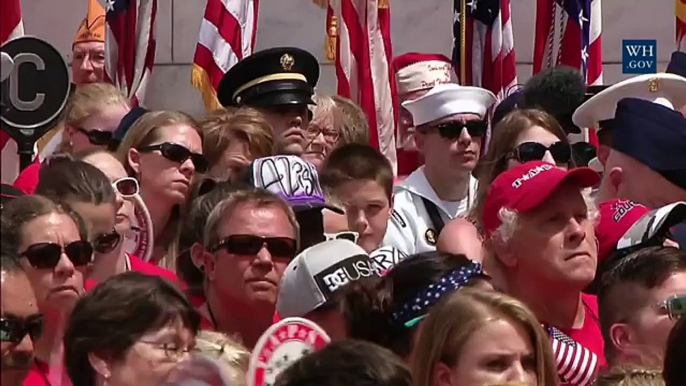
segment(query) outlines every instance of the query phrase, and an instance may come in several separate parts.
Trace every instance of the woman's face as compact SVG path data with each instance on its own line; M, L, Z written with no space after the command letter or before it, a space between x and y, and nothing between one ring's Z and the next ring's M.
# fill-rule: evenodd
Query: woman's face
M516 149L520 145L527 142L532 142L539 143L547 147L549 147L555 143L560 141L560 139L552 133L540 126L532 126L532 127L522 132L517 138L512 149ZM555 160L550 151L546 151L542 160L554 164L558 164L559 167L566 169L568 165L564 164L559 164ZM508 169L509 169L521 163L516 159L509 159L508 164Z
M25 255L21 259L21 263L34 289L39 308L42 312L48 307L57 310L70 310L73 306L83 291L83 277L87 266L80 266L76 267L64 252L64 247L72 242L81 240L78 229L72 218L65 214L51 213L36 218L25 224L21 230L21 242L18 249L18 254L23 254L30 246L42 243L55 243L63 248L57 265L53 268L34 268Z
M251 155L248 142L235 137L230 140L229 145L223 153L222 156L216 164L210 166L209 174L215 177L223 179L230 179L235 176L244 168L248 166L253 159L253 156Z
M70 203L70 207L80 215L87 226L89 239L95 246L96 239L104 235L111 234L115 226L116 210L114 203L104 203L97 205L90 203L80 202ZM97 251L93 251L96 259L102 255ZM119 251L119 249L115 247L115 250ZM118 245L121 245L121 239L120 241ZM112 251L107 252L109 255Z
M108 178L113 183L117 180L128 176L123 166L115 157L108 153L97 153L84 158L84 161L100 169ZM128 198L123 198L115 187L116 201L116 215L114 228L120 235L125 236L131 232L132 220L134 213L134 204L132 200Z
M132 148L129 152L129 163L135 172L140 183L142 196L148 205L150 200L159 200L170 206L176 205L185 202L191 184L196 172L195 167L190 157L181 163L166 158L159 149L148 152L142 152ZM152 146L167 143L179 145L187 149L192 153L202 154L202 141L197 131L192 127L182 124L175 124L157 129L158 138L149 145Z
M129 107L121 104L114 104L104 107L98 111L88 116L79 127L75 127L67 126L66 133L70 138L72 145L72 152L78 152L88 150L94 147L106 147L108 143L100 144L95 144L91 142L87 133L88 132L94 133L94 130L113 133L118 126L121 120L129 111Z
M171 371L181 362L188 359L190 350L195 347L195 337L192 331L184 325L180 319L158 330L149 332L136 341L128 350L121 360L109 364L109 378L110 384L121 386L156 386L166 379Z
M326 157L331 151L338 139L339 134L334 126L333 117L333 112L331 111L314 116L313 120L309 125L306 134L307 145L305 151L301 157L311 163L318 169L319 169Z
M531 341L525 329L518 323L514 323L507 319L496 319L488 322L473 333L467 341L459 354L456 364L451 370L449 378L451 386L473 386L498 383L519 382L533 386L537 385L536 364L536 357Z

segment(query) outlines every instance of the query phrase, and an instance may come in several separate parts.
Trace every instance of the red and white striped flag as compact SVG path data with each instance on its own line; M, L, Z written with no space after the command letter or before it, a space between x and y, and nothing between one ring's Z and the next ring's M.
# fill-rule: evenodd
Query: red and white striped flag
M25 35L24 34L23 22L21 12L21 4L20 0L3 0L2 11L0 14L0 46L9 40ZM19 173L19 157L17 151L17 144L3 128L0 132L0 147L1 151L0 155L1 161L0 170L2 183L12 183Z
M490 90L501 100L514 90L517 83L516 65L512 25L510 0L454 0L454 16L453 31L454 41L452 61L462 85L475 86ZM466 25L463 37L461 19L463 6L466 11ZM462 51L463 39L465 47ZM464 80L460 74L464 72ZM465 54L464 59L461 52Z
M224 74L239 61L253 53L255 44L259 3L259 0L208 0L204 17L202 21L191 74L191 83L200 90L206 108L210 110L221 107L217 99L216 92L219 83Z
M106 51L106 76L111 83L121 90L123 94L129 98L134 105L143 105L147 87L154 64L156 51L155 28L155 22L157 10L157 0L106 0L106 19L107 23L105 43Z
M387 0L331 0L330 6L338 21L339 32L336 44L336 57L335 61L337 80L337 90L339 95L349 98L358 104L366 114L370 128L370 145L378 149L390 162L395 170L397 165L394 134L396 125L395 107L397 100L396 86L392 74L391 65L393 56L392 51L390 28L390 8Z
M677 51L686 51L686 0L675 0L676 4L675 12L676 20L676 43Z
M599 368L599 364L597 355L555 328L549 326L548 331L552 346L553 356L556 363L561 385L582 386L590 385L595 381Z

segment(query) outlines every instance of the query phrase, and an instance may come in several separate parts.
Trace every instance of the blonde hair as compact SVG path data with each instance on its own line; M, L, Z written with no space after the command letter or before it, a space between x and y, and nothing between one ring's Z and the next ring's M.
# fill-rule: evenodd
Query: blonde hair
M432 386L434 382L434 369L439 362L449 366L455 366L462 355L463 347L473 334L486 324L495 320L503 320L518 324L526 330L535 354L537 386L558 386L558 376L548 337L532 312L522 302L501 293L470 288L463 288L442 300L432 309L424 323L413 363L413 386Z
M218 360L223 364L222 368L228 376L231 385L238 386L244 386L247 384L246 375L248 368L250 357L250 351L238 342L227 335L217 332L204 330L199 332L196 338L196 350L212 358Z
M631 368L620 367L618 368L614 368L599 375L594 385L595 386L664 386L665 382L662 376L662 371L655 369Z
M202 141L203 135L196 122L192 117L182 112L165 110L145 113L130 127L117 150L117 159L123 164L126 171L130 176L138 178L130 165L128 156L130 149L136 149L150 145L159 139L161 129L173 125L184 125L193 128L198 134ZM159 265L174 271L176 267L176 257L179 251L179 238L181 227L181 214L186 212L180 204L172 209L172 214L168 223L160 233L162 243L168 247L164 257L159 261ZM156 245L159 240L155 240Z
M347 98L337 95L333 95L332 99L336 107L334 110L334 125L340 134L337 146L353 143L366 145L369 144L370 130L367 118L361 107L351 100Z

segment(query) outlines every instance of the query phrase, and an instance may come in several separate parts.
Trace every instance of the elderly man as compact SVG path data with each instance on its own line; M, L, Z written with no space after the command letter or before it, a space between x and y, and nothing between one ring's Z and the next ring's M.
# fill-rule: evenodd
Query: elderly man
M394 189L394 203L391 217L383 244L395 247L406 255L434 250L440 233L445 223L469 210L476 195L477 181L471 174L479 159L488 124L485 111L495 102L495 96L489 91L475 87L464 87L454 84L439 84L417 99L402 104L411 114L416 127L415 142L426 163Z
M105 62L105 11L100 5L97 0L89 0L88 11L87 16L83 20L74 39L72 50L72 80L77 85L89 83L102 82L104 78Z
M595 354L596 363L603 363L603 341L600 331L596 298L581 292L594 279L597 262L597 247L594 235L594 219L598 211L592 204L586 189L595 185L601 179L597 173L588 168L579 168L566 171L553 165L539 161L532 161L517 166L501 174L492 184L485 199L483 215L484 230L487 238L487 244L493 253L486 256L485 266L507 293L525 302L545 326L555 329L565 335L565 340L577 342Z
M204 238L204 272L206 276L206 303L200 307L203 328L216 330L239 337L247 347L252 348L260 336L272 323L278 292L279 282L287 265L296 255L298 247L298 225L292 210L281 198L267 191L259 189L248 189L232 193L212 210L207 221Z

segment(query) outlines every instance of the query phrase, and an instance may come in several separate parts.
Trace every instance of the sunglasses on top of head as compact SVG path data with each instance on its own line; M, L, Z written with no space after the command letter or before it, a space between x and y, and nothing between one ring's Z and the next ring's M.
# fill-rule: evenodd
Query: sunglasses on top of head
M541 161L545 156L545 154L548 150L555 161L557 165L567 165L571 161L572 153L571 148L568 144L558 141L547 147L541 143L533 142L526 142L519 145L512 151L509 153L509 157L523 163L530 161Z
M487 131L488 125L486 120L472 120L467 122L451 121L433 126L437 129L440 136L446 139L453 140L459 138L462 132L463 128L465 128L471 137L481 137L485 135Z
M37 269L54 269L58 264L62 254L64 252L75 267L85 266L91 263L93 255L93 247L88 241L78 240L68 244L63 247L61 245L53 243L37 243L30 246L19 256L26 257L31 265Z
M30 316L28 318L22 319L11 317L4 317L0 318L0 342L18 343L22 341L24 337L28 334L34 342L36 340L41 336L43 328L43 316L39 314Z
M78 126L77 130L86 136L92 145L101 146L109 145L111 140L113 139L113 132L100 130L101 129L95 129L87 130Z
M114 181L112 184L115 189L122 197L127 198L133 197L139 193L139 183L135 178L131 177L124 177Z
M122 237L115 229L110 232L101 234L94 238L92 242L93 250L97 252L102 254L106 254L111 252L118 246L120 242Z
M202 154L192 152L187 148L181 145L168 142L142 147L138 150L141 152L150 152L158 150L161 152L162 156L171 161L179 163L183 163L190 158L194 166L196 171L202 173L206 171L208 167L208 162Z
M256 255L265 246L271 255L275 257L293 258L297 252L297 244L295 239L284 237L263 237L252 235L231 235L222 240L210 249L210 252L216 252L223 249L232 254L243 255Z

